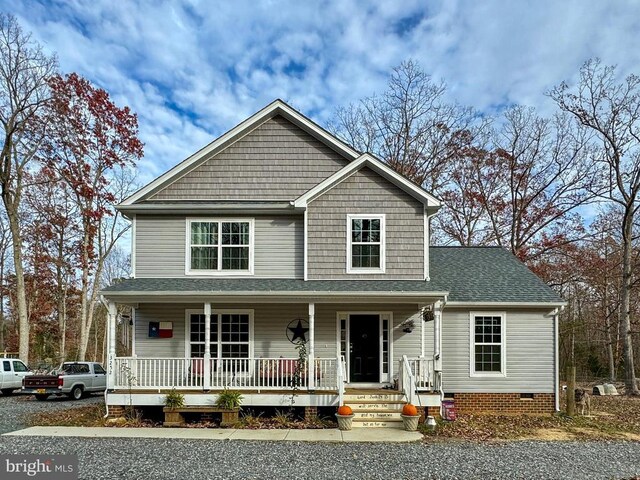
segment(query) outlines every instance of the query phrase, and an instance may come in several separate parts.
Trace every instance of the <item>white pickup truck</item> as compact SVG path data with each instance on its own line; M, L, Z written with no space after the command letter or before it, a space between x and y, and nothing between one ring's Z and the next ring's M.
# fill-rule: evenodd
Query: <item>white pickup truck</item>
M4 359L0 359L0 391L5 395L9 395L22 387L23 378L32 374L28 367L20 359Z
M93 362L64 362L55 374L51 375L31 375L24 378L22 389L23 393L34 394L37 400L45 400L51 395L66 395L75 400L81 399L85 394L97 392L104 392L106 388L106 372L100 363Z

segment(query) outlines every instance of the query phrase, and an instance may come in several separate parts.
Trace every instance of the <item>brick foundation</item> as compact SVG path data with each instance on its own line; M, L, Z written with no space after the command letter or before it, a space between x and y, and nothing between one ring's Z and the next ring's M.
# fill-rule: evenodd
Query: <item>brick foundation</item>
M317 412L317 407L313 406L306 406L305 409L305 419L310 420L311 420L317 417L318 411Z
M550 414L555 411L555 405L554 394L550 393L539 393L533 394L533 398L521 398L521 393L455 393L453 398L457 413L477 413L500 414L526 414L537 415Z
M125 407L123 406L116 406L110 405L108 408L108 418L112 419L113 418L117 418L124 417L125 415Z

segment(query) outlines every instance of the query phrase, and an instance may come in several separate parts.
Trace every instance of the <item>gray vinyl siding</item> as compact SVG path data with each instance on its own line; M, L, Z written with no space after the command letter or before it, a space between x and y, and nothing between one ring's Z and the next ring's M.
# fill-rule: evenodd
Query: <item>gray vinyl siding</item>
M312 136L282 117L277 116L269 120L152 196L151 200L293 200L349 163L346 159Z
M186 217L166 215L136 215L135 267L136 277L185 277L186 233ZM304 274L304 231L303 218L299 216L251 216L255 219L254 260L254 276L265 278L302 278ZM224 218L219 215L214 218Z
M135 354L139 357L180 358L184 357L185 335L185 309L202 308L202 306L185 304L140 304L135 313ZM148 334L149 330L149 322L173 322L173 338L149 338Z
M552 317L547 315L548 311L506 310L506 377L470 377L470 310L452 310L446 309L443 314L443 349L442 353L443 363L443 387L445 392L460 393L472 393L476 392L495 393L523 392L528 393L552 393L554 389L554 330ZM472 311L493 311L484 307Z
M370 169L364 167L310 203L308 207L308 279L400 279L407 280L424 279L424 215L423 204ZM386 269L384 274L346 274L347 252L347 218L348 214L385 214Z

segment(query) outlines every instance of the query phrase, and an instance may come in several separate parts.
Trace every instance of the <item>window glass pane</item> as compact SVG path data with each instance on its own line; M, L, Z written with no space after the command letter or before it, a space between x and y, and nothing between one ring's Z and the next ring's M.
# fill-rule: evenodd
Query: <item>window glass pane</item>
M11 371L11 365L10 361L5 360L4 362L3 360L3 367L4 371L8 372Z
M215 222L191 222L191 245L217 245L218 224Z
M222 222L222 245L249 245L249 222Z
M191 247L191 270L217 270L218 252L218 247Z
M380 256L381 228L381 223L380 219L352 219L352 239L351 263L352 268L380 268L381 264Z
M222 270L249 270L249 247L227 247L223 246L222 251Z
M213 343L218 341L218 315L212 314L210 318L210 342Z
M204 357L204 344L193 344L192 342L191 347L191 357Z

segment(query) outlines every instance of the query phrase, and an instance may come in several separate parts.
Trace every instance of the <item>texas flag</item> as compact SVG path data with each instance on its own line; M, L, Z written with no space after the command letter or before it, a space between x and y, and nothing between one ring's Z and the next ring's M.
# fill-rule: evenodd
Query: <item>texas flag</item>
M173 338L173 333L172 322L149 322L149 338Z

